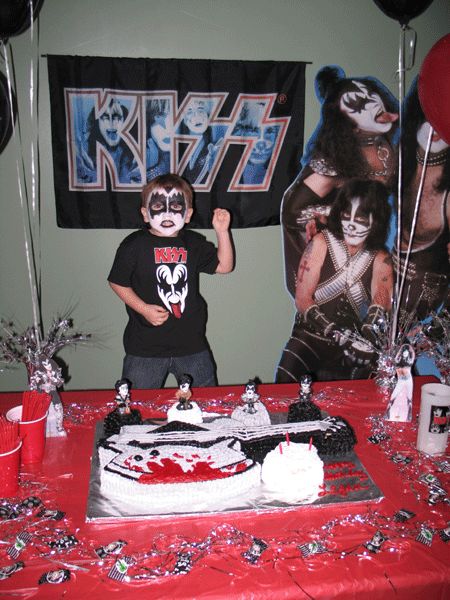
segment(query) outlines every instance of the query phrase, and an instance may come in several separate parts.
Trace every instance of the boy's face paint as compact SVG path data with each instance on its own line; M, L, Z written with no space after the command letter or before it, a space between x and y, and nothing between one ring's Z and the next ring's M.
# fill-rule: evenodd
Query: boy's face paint
M148 209L143 208L142 213L146 222L150 224L151 231L156 235L167 237L173 237L184 227L185 223L189 222L192 210L187 208L185 197L180 191L173 189L168 192L163 188L154 190L149 200Z

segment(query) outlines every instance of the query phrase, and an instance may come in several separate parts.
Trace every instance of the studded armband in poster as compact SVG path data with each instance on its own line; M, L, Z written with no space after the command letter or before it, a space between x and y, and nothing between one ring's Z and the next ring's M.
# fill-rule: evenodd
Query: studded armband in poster
M303 315L304 321L308 327L317 333L328 337L332 338L334 330L338 327L336 325L332 320L331 322L316 303L306 309Z
M376 345L378 338L376 331L376 327L386 321L386 316L384 308L382 306L375 304L369 305L368 311L361 328L361 333L368 341L374 345Z

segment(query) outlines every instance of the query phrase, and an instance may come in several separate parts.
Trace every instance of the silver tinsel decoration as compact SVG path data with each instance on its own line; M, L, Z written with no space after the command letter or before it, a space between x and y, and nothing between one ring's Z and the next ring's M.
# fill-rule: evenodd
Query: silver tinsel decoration
M441 383L450 385L450 311L446 309L439 313L432 313L429 322L422 325L416 335L416 342L419 352L428 356L433 359L438 370L439 370Z
M0 328L2 333L0 337L0 361L8 364L17 363L24 363L30 377L35 367L44 361L43 360L52 358L59 350L65 347L88 342L92 335L79 332L71 332L73 325L73 320L66 315L54 318L46 335L42 336L40 331L34 326L27 327L22 333L18 333L14 324L3 319L0 320Z
M8 365L18 363L25 364L30 388L41 392L50 393L54 391L64 383L60 370L55 362L51 358L61 349L65 347L85 343L91 340L91 335L78 332L72 332L73 322L67 314L53 319L46 335L42 335L40 330L34 326L27 327L22 333L17 333L15 323L0 319L0 361Z

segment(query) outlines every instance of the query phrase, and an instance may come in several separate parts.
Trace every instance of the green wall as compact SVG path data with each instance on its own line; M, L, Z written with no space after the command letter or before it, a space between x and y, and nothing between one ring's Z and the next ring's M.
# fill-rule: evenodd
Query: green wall
M72 306L76 328L96 334L98 342L90 346L63 350L59 355L68 363L70 378L65 389L111 388L121 372L123 329L126 321L124 308L109 288L106 279L117 246L129 230L63 230L56 226L54 199L46 54L92 55L142 57L312 61L307 70L305 141L309 138L318 120L319 106L315 98L313 82L317 69L326 64L338 64L351 76L371 75L380 79L396 94L398 87L396 76L400 27L396 21L385 16L372 0L95 0L45 0L32 44L29 31L10 40L17 80L22 143L11 141L0 157L0 191L2 214L0 229L0 316L13 319L23 328L32 323L32 307L25 254L23 220L17 176L17 161L24 159L30 189L31 140L38 139L40 152L40 194L41 220L34 219L40 244L43 313L46 326L55 314ZM237 257L236 271L226 276L201 276L202 292L209 305L208 337L218 365L219 382L223 384L245 383L249 377L259 376L264 382L271 382L282 347L289 336L294 308L284 289L280 229L275 227L233 231ZM428 9L409 24L418 32L415 66L406 76L406 90L420 68L421 62L434 43L449 31L450 5L447 0L435 0ZM0 391L20 390L26 387L25 369L20 367L0 373ZM27 106L32 63L39 79L39 118L30 118ZM215 239L208 230L207 238ZM171 377L167 385L175 385Z

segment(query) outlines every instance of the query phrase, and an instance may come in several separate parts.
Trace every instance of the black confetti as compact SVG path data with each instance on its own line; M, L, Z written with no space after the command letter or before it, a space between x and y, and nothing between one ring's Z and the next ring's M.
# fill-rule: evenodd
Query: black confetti
M248 561L254 565L259 559L261 555L269 546L262 540L258 538L254 538L252 545L248 551L242 553L242 556Z
M73 547L78 544L78 541L74 535L64 535L64 536L56 540L48 543L50 548L58 550L69 549Z
M180 552L177 556L177 560L173 570L173 574L179 575L186 574L190 572L192 568L192 558L191 560L192 553L186 552Z
M377 553L381 551L383 543L388 539L388 538L383 535L381 531L377 531L369 542L365 543L364 545L369 551L373 553Z
M11 558L16 559L28 543L31 541L32 537L29 533L23 532L17 536L15 541L13 545L8 548L7 553Z
M430 546L431 546L433 538L434 532L432 529L426 527L422 527L420 532L416 538L417 541L425 545Z
M114 580L119 581L123 581L127 573L129 567L133 562L132 557L125 556L116 560L113 566L108 573L108 577Z
M15 573L20 570L24 568L24 566L25 566L23 562L19 561L11 565L8 565L4 567L0 567L0 580L4 580L10 577Z
M119 554L122 549L128 543L122 540L118 540L110 543L104 546L99 547L94 550L98 557L103 559L109 556Z
M41 584L49 583L50 584L59 584L70 580L70 571L66 569L60 569L56 570L49 571L45 573L39 578L38 583Z
M304 558L308 557L312 555L325 553L327 550L325 546L320 542L315 541L299 545L298 548Z
M394 521L399 522L405 522L410 519L417 515L415 515L415 513L406 509L400 509L394 516Z

